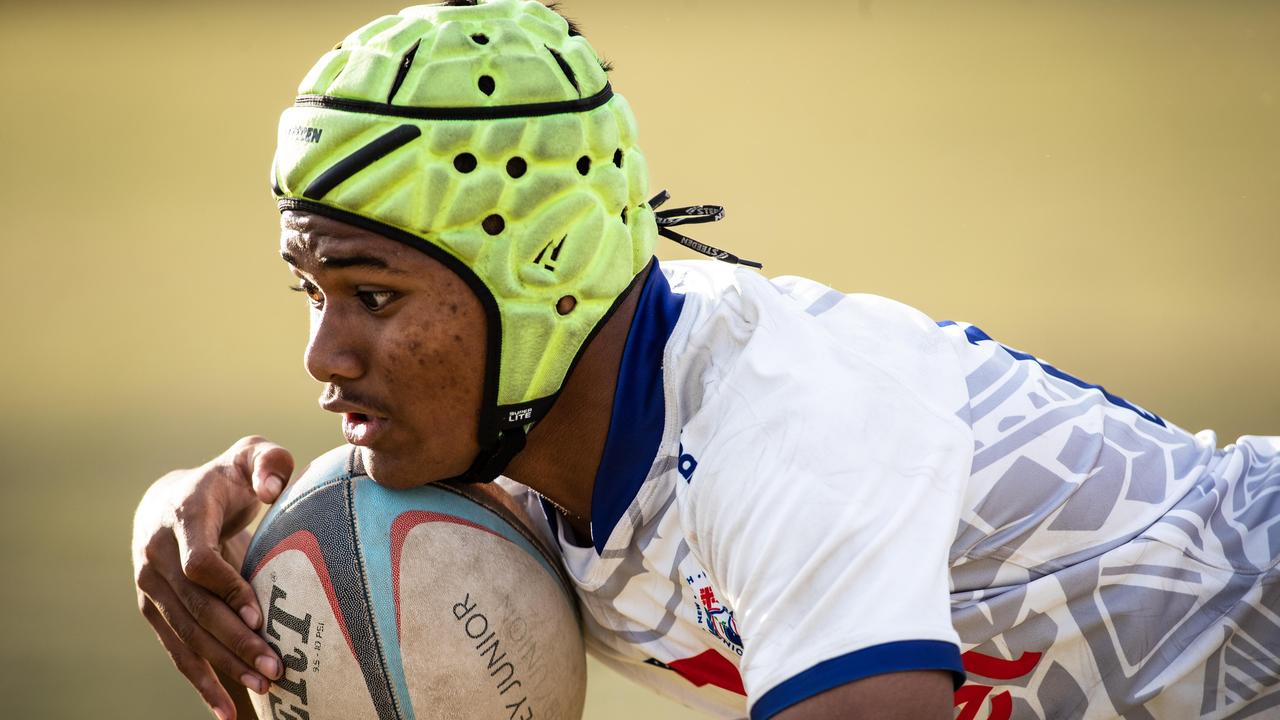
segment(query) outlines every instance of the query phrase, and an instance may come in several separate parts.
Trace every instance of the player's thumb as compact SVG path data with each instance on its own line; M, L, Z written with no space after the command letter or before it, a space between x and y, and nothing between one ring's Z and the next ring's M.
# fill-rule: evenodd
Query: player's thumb
M274 443L263 441L253 445L251 449L251 480L255 493L262 502L270 504L278 498L293 473L295 463L292 454L281 446Z

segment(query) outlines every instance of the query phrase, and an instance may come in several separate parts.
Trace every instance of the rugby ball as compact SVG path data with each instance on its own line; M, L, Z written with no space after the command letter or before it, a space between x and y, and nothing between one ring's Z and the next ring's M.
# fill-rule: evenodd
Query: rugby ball
M256 593L264 614L262 635L281 656L286 670L265 695L250 694L262 720L429 720L581 718L585 692L585 653L576 605L556 557L529 528L519 508L499 486L430 485L400 492L380 487L364 473L355 448L346 445L319 457L268 511L253 538L241 571Z

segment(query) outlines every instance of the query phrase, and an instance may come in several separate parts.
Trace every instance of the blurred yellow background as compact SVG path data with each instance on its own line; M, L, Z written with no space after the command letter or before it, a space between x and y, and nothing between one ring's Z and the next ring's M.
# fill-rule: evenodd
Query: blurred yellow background
M938 318L962 319L1192 429L1216 428L1222 445L1241 434L1280 434L1280 3L1229 1L780 2L567 0L565 9L616 67L612 81L637 110L655 189L670 188L675 204L723 202L729 219L694 233L701 240L765 262L768 274L806 274L844 289L891 295ZM10 475L0 483L0 538L10 550L0 596L0 715L16 718L208 717L136 612L127 551L132 510L147 484L169 468L199 464L245 433L263 433L308 458L340 442L336 420L314 406L318 388L301 369L306 312L276 254L276 212L266 184L278 116L311 63L348 31L399 5L314 0L271 3L0 3L0 290L3 300L0 454ZM694 716L593 666L587 718L686 718ZM689 256L664 240L661 257Z

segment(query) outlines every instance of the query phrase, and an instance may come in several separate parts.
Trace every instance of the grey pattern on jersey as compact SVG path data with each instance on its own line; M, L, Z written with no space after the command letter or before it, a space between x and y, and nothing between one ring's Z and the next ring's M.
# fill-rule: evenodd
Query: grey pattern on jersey
M966 663L982 711L971 717L1054 718L1280 718L1280 438L1247 438L1218 451L1211 435L1199 436L1149 420L1142 411L1115 404L1100 391L1070 382L1031 358L1021 359L993 341L966 336L963 324L944 327L966 364L970 403L959 412L975 431L975 452L965 506L951 552L953 621L969 658L986 659L995 677L985 678Z
M974 457L950 557L952 622L961 639L969 682L956 695L956 716L968 720L1280 718L1280 438L1244 438L1221 450L1212 434L1193 435L1103 392L1070 380L1028 356L1017 355L964 325L943 326L962 363L970 402L956 411L974 432ZM581 594L589 641L597 658L648 686L668 689L685 703L725 717L741 717L744 700L661 669L645 658L683 658L708 648L704 631L690 621L696 598L682 578L682 564L696 560L683 538L676 511L676 448L663 448L650 472L648 501L632 503L620 524L630 543L605 548L606 579ZM800 302L809 316L830 318L846 295L815 284L798 282L778 290ZM711 354L693 351L680 359L691 379L707 377ZM681 387L686 407L700 407L700 382Z

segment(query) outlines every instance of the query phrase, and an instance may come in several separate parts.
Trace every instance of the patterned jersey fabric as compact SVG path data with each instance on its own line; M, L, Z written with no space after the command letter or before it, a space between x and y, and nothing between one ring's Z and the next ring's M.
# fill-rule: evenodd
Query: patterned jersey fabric
M1212 433L1189 434L1147 410L996 341L973 325L933 321L913 309L880 297L844 294L801 278L766 279L752 272L704 262L656 265L644 286L622 361L612 422L592 501L591 538L575 538L550 506L528 493L525 501L544 512L580 596L592 650L603 662L657 691L717 716L764 718L827 689L883 672L937 669L954 674L956 718L1280 718L1280 438L1248 437L1220 450Z

